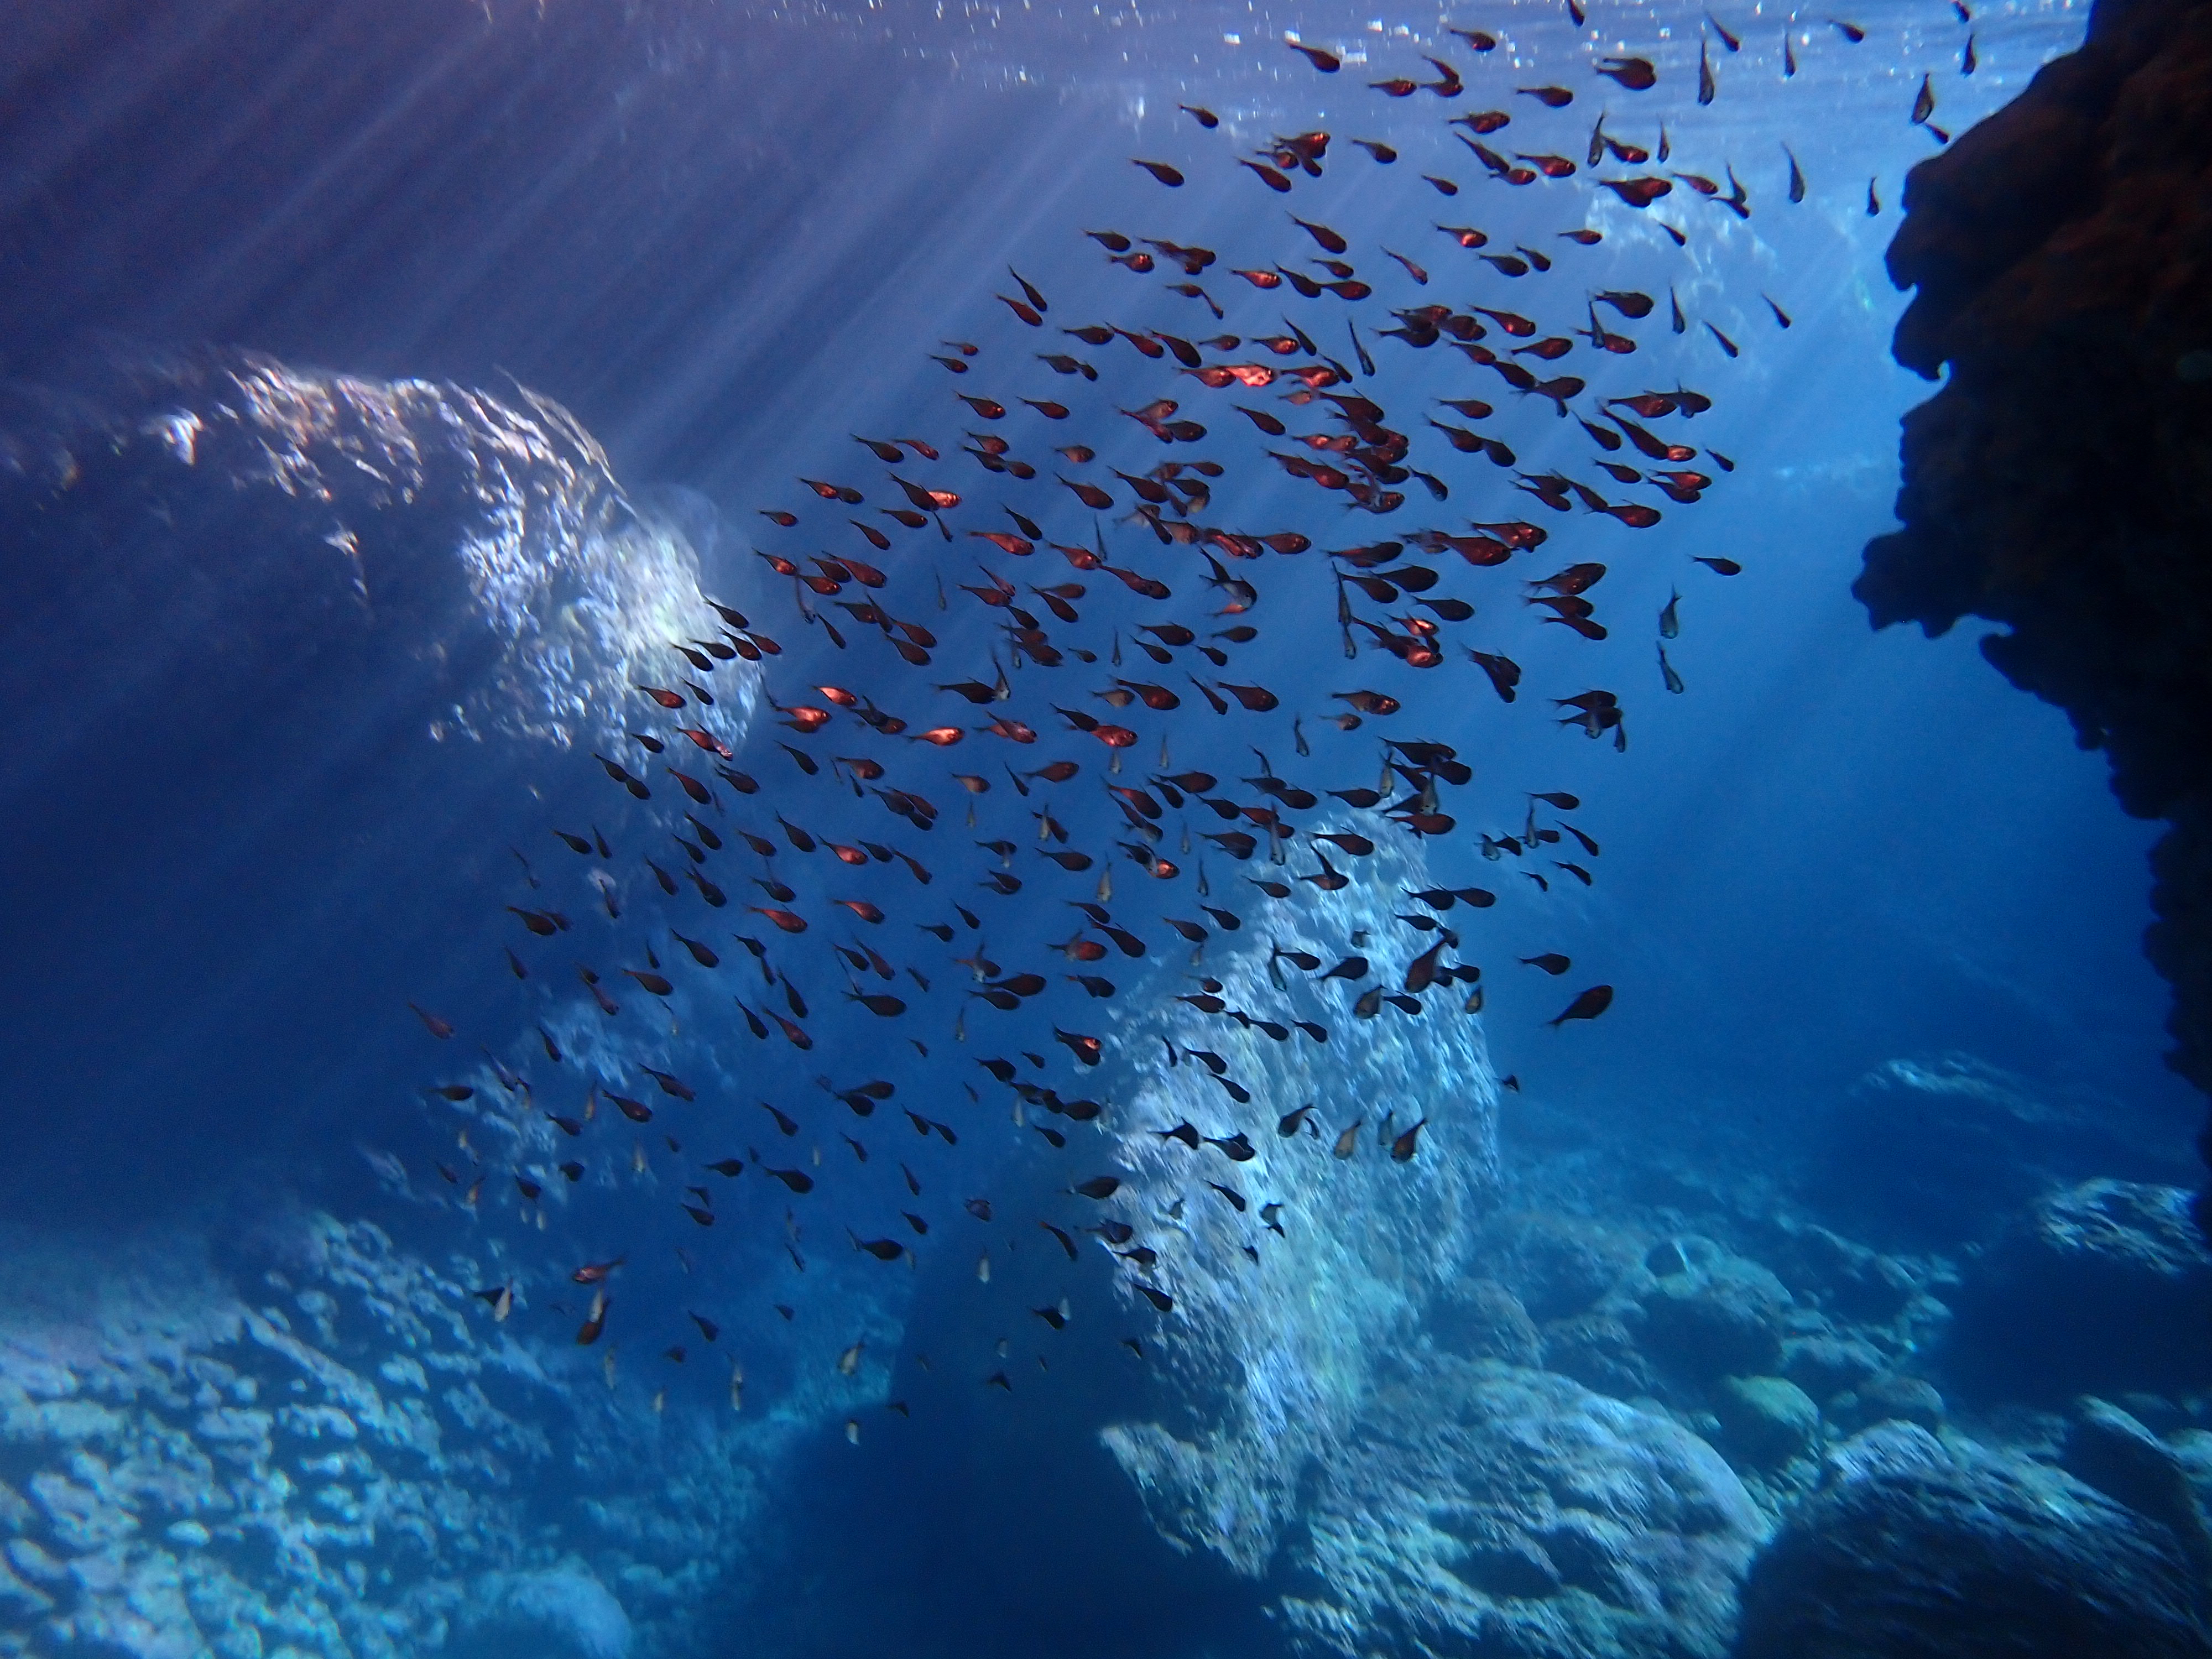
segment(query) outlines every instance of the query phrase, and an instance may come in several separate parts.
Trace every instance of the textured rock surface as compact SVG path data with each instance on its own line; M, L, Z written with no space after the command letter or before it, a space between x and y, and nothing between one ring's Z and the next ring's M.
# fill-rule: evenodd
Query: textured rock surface
M2097 1180L2049 1194L1970 1267L1956 1303L1959 1322L1944 1343L1947 1365L1982 1392L2058 1401L2076 1392L2201 1386L2212 1373L2212 1256L2190 1217L2190 1194L2181 1188Z
M375 1227L313 1217L282 1241L282 1264L246 1292L181 1248L67 1263L11 1245L11 1265L35 1268L51 1295L13 1305L0 1323L0 1656L128 1654L135 1659L392 1658L444 1650L467 1659L617 1659L684 1646L699 1601L738 1562L760 1497L756 1472L798 1425L659 1416L632 1389L617 1394L596 1364L518 1341L472 1297L477 1264L458 1260L441 1270L397 1249Z
M1665 1417L1600 1396L1555 1374L1440 1357L1411 1366L1380 1388L1356 1427L1314 1473L1304 1536L1288 1565L1305 1586L1280 1602L1280 1615L1306 1651L1340 1655L1495 1653L1592 1659L1603 1656L1719 1655L1729 1638L1735 1584L1768 1529L1765 1519L1713 1449Z
M520 387L500 397L448 382L389 381L297 368L246 350L207 350L105 362L68 394L13 383L0 387L0 513L17 555L8 573L10 605L58 636L83 641L102 672L119 672L133 660L106 622L118 608L161 618L169 637L192 641L188 673L249 694L252 687L319 674L351 685L383 678L419 700L440 736L507 735L609 749L621 742L630 684L669 638L712 631L713 617L696 600L707 550L637 513L611 475L601 447L565 410ZM9 718L35 758L61 744L29 674L5 678ZM750 678L730 674L726 696L700 719L728 741L742 735L756 693Z
M1716 1394L1715 1408L1723 1430L1727 1447L1738 1459L1759 1466L1778 1466L1812 1449L1820 1437L1820 1409L1806 1391L1784 1378L1768 1376L1726 1378Z
M1911 620L1937 634L1971 613L2009 625L1983 649L2013 683L2066 708L2083 744L2106 749L2124 808L2173 824L2154 854L2150 959L2174 986L2175 1067L2212 1091L2212 156L2200 139L2212 122L2212 8L2200 0L2099 0L2081 51L2046 65L2019 100L1912 172L1888 266L1898 284L1919 289L1895 337L1899 360L1929 376L1948 365L1948 386L1905 418L1899 532L1871 543L1856 591L1877 626Z
M2063 1464L2068 1472L2114 1501L2166 1528L2204 1583L2212 1583L2212 1539L2183 1460L2136 1418L2111 1403L2087 1396L2078 1403L2063 1447Z
M1294 1033L1283 1043L1220 1017L1147 1012L1117 1029L1115 1064L1128 1079L1101 1079L1121 1101L1118 1160L1128 1174L1121 1200L1146 1217L1140 1230L1161 1254L1154 1280L1176 1304L1158 1364L1182 1402L1185 1421L1121 1423L1105 1431L1105 1443L1137 1485L1158 1529L1177 1545L1213 1550L1244 1575L1260 1577L1300 1513L1306 1473L1366 1412L1382 1357L1413 1344L1429 1298L1459 1278L1497 1180L1496 1093L1478 1018L1464 1014L1452 987L1431 994L1417 1018L1385 1006L1372 1020L1344 1017L1355 990L1332 986L1306 992L1333 1034L1325 1048ZM1391 896L1426 879L1402 854L1363 858L1359 881L1339 892L1281 906L1270 925L1279 945L1337 960L1340 941L1358 927L1387 939ZM1230 1007L1281 1006L1262 941L1207 962ZM1253 1097L1237 1103L1199 1063L1159 1067L1162 1036L1219 1053ZM1217 1138L1243 1129L1258 1153L1235 1164L1208 1146L1195 1152L1152 1133L1187 1121ZM1397 1130L1427 1116L1414 1158L1396 1164L1384 1149L1392 1112ZM1305 1135L1287 1141L1276 1132L1279 1116L1314 1102ZM1364 1123L1354 1157L1334 1158L1330 1142L1355 1119ZM1240 1188L1250 1208L1237 1211L1205 1182ZM1376 973L1396 984L1405 963L1376 960ZM1280 1235L1265 1228L1261 1205L1276 1203Z
M1739 1659L2195 1659L2212 1650L2204 1624L2203 1589L2171 1530L2112 1502L2071 1476L1960 1440L1941 1440L1919 1427L1892 1423L1863 1435L1831 1453L1823 1490L1800 1507L1753 1569L1744 1589Z

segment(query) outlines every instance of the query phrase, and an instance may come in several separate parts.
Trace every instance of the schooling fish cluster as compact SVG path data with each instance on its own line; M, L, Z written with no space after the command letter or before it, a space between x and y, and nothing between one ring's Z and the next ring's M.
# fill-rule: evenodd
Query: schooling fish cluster
M677 976L722 975L731 939L761 979L732 998L755 1054L812 1051L819 975L932 1060L967 1038L971 1002L1017 1022L976 1066L1013 1097L1012 1118L1060 1152L1101 1128L1112 1106L1045 1081L1054 1043L1082 1071L1100 1065L1110 1036L1088 1012L1122 989L1101 967L1193 945L1188 1008L1280 1042L1328 1043L1329 1022L1293 1014L1285 964L1353 1020L1422 1017L1443 997L1472 1016L1486 995L1458 915L1498 905L1488 887L1437 884L1404 890L1400 938L1348 933L1334 957L1274 947L1267 966L1282 1006L1232 1006L1202 963L1206 942L1346 886L1382 844L1441 846L1458 836L1476 768L1450 743L1416 732L1383 737L1374 783L1280 774L1260 743L1315 760L1308 724L1346 733L1519 698L1525 674L1485 602L1438 591L1535 554L1554 532L1501 504L1456 524L1398 529L1415 484L1428 501L1528 497L1603 537L1645 532L1702 499L1736 463L1674 434L1715 404L1684 384L1693 351L1722 369L1743 349L1711 321L1692 325L1665 259L1753 204L1734 166L1668 171L1677 145L1663 123L1642 143L1608 111L1569 141L1574 88L1473 83L1445 59L1424 57L1436 77L1377 80L1379 94L1494 104L1427 131L1420 200L1513 191L1499 216L1553 223L1502 237L1408 210L1402 222L1472 264L1439 279L1415 257L1293 214L1280 246L1243 252L1233 289L1200 282L1223 258L1187 235L1086 229L1113 264L1146 282L1125 320L1063 323L1044 287L1014 270L1000 333L940 343L963 425L951 435L854 436L878 475L825 459L799 480L820 506L761 509L786 543L754 550L843 665L783 675L799 654L742 609L710 598L697 630L670 641L666 671L639 682L635 752L594 755L635 830L556 826L610 925L574 969L606 1021L684 999ZM578 1106L538 1108L537 1085L495 1060L509 1103L547 1125L475 1170L440 1167L471 1206L508 1182L537 1226L547 1183L592 1175L600 1103L641 1127L699 1102L672 1006L659 1063L584 1080ZM1421 1103L1334 1127L1255 1095L1218 1053L1167 1042L1166 1064L1191 1060L1221 1089L1228 1126L1158 1125L1153 1132L1227 1176L1194 1198L1252 1218L1255 1260L1279 1214L1249 1179L1269 1141L1350 1159L1376 1119L1390 1159L1420 1156ZM1570 791L1516 788L1509 820L1472 834L1485 860L1512 866L1536 894L1592 884L1599 847ZM1174 1244L1112 1209L1127 1172L1079 1168L1061 1190L1083 1210L1026 1217L1075 1262L1088 1234L1126 1263L1126 1286L1168 1321L1178 1306L1155 1272ZM691 1167L680 1207L701 1230L718 1224L717 1182L752 1177L782 1209L788 1260L805 1271L798 1206L826 1181L821 1159L744 1149ZM1247 671L1265 587L1300 620L1329 602L1350 684L1271 687ZM1328 173L1334 136L1313 130L1139 166L1170 191L1206 165L1288 196ZM1006 1221L992 1195L896 1162L891 1223L849 1248L894 1264L959 1212L985 1227ZM765 786L703 718L726 668L775 711L792 775ZM1608 565L1588 556L1519 583L1524 609L1593 644L1611 635L1592 599ZM520 852L514 979L546 975L580 927ZM1004 906L1003 933L1034 924L1040 899L1076 912L1060 973L996 959L983 912ZM1232 467L1209 442L1252 488L1310 485L1295 529L1216 522L1215 496ZM1560 726L1626 749L1626 708L1618 690L1587 684L1549 698ZM1496 289L1480 302L1400 304L1364 339L1357 319L1377 284ZM1181 709L1194 692L1257 767L1178 768L1170 749L1216 741ZM1440 344L1515 394L1505 413L1465 386L1419 406ZM1610 228L1652 258L1638 286L1572 281ZM1518 458L1571 417L1605 485ZM620 1252L572 1273L592 1293L574 1340L593 1345L606 1330ZM1645 58L1599 57L1589 67L1607 93L1640 98L1660 82ZM900 1095L892 1079L816 1082L859 1121ZM950 955L964 986L874 932L896 918ZM1655 622L1659 684L1677 694L1678 587ZM1196 839L1243 870L1234 902L1218 902L1188 820L1212 816ZM1550 1027L1604 1015L1615 988L1593 982L1567 998ZM1323 519L1348 512L1375 527L1310 561ZM1101 454L1135 442L1127 421L1171 454L1147 467L1115 467ZM966 846L938 835L945 777L966 795ZM957 1149L963 1127L901 1104L916 1136ZM1668 547L1703 580L1741 574L1736 559ZM796 1108L761 1100L771 1147L803 1132ZM1161 313L1196 303L1226 332L1191 339ZM1019 580L1008 571L1048 550L1066 560L1069 580ZM1537 938L1516 964L1564 977L1574 964ZM982 543L971 582L926 552ZM1400 145L1355 138L1361 167L1396 168ZM1261 437L1257 455L1209 426L1233 413ZM720 1324L693 1310L672 1362ZM501 1322L519 1305L511 1283L479 1292ZM549 1065L589 1059L539 1026ZM855 1182L882 1149L848 1132ZM1322 348L1340 305L1351 364ZM1717 94L1710 44L1700 52L1698 105ZM981 500L947 453L972 459L989 482ZM1317 72L1339 72L1334 54L1291 40ZM1498 43L1480 29L1452 30L1480 58ZM1123 781L1127 760L1158 747L1156 769ZM1471 155L1484 176L1466 186L1443 169ZM1223 134L1222 116L1185 105L1202 135ZM1031 1310L1054 1330L1071 1316L1066 1299ZM1115 908L1117 867L1146 897ZM884 1072L880 1059L841 1054L840 1072ZM1538 373L1587 349L1586 374ZM939 770L937 755L962 749L989 758ZM1505 417L1526 410L1540 425L1508 441ZM452 1023L417 1008L433 1037L452 1038ZM1129 652L1162 678L1126 678ZM1787 200L1808 194L1792 154ZM976 1380L1012 1390L987 1358Z

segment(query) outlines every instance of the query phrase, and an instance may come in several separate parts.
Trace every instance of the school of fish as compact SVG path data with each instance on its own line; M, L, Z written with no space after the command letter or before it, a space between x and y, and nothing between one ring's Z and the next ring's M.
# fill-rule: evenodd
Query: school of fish
M1660 78L1650 59L1593 52L1581 83L1519 85L1491 32L1464 27L1370 85L1379 100L1436 100L1425 149L1306 130L1239 152L1222 116L1191 105L1179 155L1131 158L1160 188L1164 219L1193 170L1231 172L1293 206L1312 180L1354 167L1403 188L1402 241L1371 247L1293 210L1268 246L1214 250L1146 224L1067 233L1129 275L1122 318L1066 317L1045 286L1009 268L992 328L928 350L947 377L940 422L925 434L860 434L764 506L758 616L713 595L636 695L631 750L590 757L610 795L599 820L551 825L544 850L516 848L504 971L550 997L583 995L661 1060L611 1075L588 1066L542 1023L529 1069L483 1050L508 1114L541 1120L505 1162L476 1152L437 1164L459 1203L546 1228L545 1187L568 1184L561 1228L589 1231L589 1177L618 1161L645 1167L644 1125L684 1170L673 1205L703 1235L739 1212L780 1213L792 1284L758 1289L757 1307L617 1309L623 1249L565 1273L589 1301L554 1311L586 1346L628 1317L672 1365L767 1311L791 1319L823 1188L884 1219L831 1243L890 1266L939 1247L971 1253L988 1281L995 1234L1077 1260L1095 1240L1161 1328L1181 1316L1153 1271L1173 1243L1115 1208L1125 1177L1085 1157L1116 1109L1080 1087L1108 1051L1097 1010L1171 953L1192 951L1177 1001L1279 1042L1328 1043L1332 1021L1463 1017L1485 1006L1474 917L1508 884L1538 896L1593 885L1601 853L1576 795L1531 778L1498 790L1423 720L1467 721L1531 691L1508 634L1541 626L1601 642L1622 627L1598 609L1608 561L1721 485L1736 461L1691 440L1714 398L1688 386L1750 348L1686 309L1661 264L1636 288L1582 283L1574 264L1605 240L1590 203L1623 204L1679 249L1759 207L1725 154L1674 165L1680 138L1635 109ZM1336 960L1274 946L1267 964L1281 1006L1232 1007L1203 961L1218 935L1268 936L1270 908L1321 902L1396 839L1480 854L1497 880L1403 891L1398 938L1348 934ZM1169 1043L1163 1064L1201 1066L1222 1090L1219 1122L1145 1126L1191 1153L1193 1183L1250 1218L1254 1255L1281 1225L1262 1182L1267 1157L1358 1158L1364 1127L1255 1095L1215 1053ZM1018 1212L962 1180L962 1144L1007 1117L1067 1161L1059 1210ZM1240 671L1272 610L1328 604L1341 665L1290 686ZM1627 748L1631 689L1571 682L1540 693L1565 732ZM1735 558L1674 544L1679 582L1650 625L1657 691L1686 690L1669 656L1688 586L1741 574ZM735 752L702 721L718 674L757 674L775 727ZM1231 464L1304 485L1291 523L1218 523ZM902 1066L817 1048L811 1023L831 998L879 1021ZM1565 980L1575 964L1544 939L1481 939L1504 970ZM814 1075L804 1097L740 1098L706 1082L704 1055L731 1075ZM1409 398L1392 387L1425 354L1459 356L1457 396ZM1373 1157L1420 1158L1425 1102L1395 1103ZM1740 36L1706 16L1696 97L1709 105ZM682 979L727 1000L728 1019L684 1032L669 1007ZM1525 471L1516 452L1559 430L1579 434L1584 465ZM1604 1016L1615 988L1568 980L1550 1028ZM957 1363L969 1385L1013 1390L1004 1340ZM992 938L1032 931L1044 913L1066 916L1066 935L1018 960ZM1505 191L1517 225L1533 217L1551 228L1500 245L1477 223ZM1125 471L1101 459L1140 431L1153 464ZM515 1284L478 1292L496 1322L523 1311ZM1342 74L1339 53L1289 40L1316 75ZM1074 1316L1066 1297L1028 1310L1049 1331ZM1924 79L1911 118L1945 143ZM456 1023L414 1008L441 1051ZM455 1080L426 1086L454 1105L483 1090ZM1820 25L1847 50L1865 33L1838 18ZM1808 194L1795 153L1782 210ZM853 1376L863 1342L821 1359Z

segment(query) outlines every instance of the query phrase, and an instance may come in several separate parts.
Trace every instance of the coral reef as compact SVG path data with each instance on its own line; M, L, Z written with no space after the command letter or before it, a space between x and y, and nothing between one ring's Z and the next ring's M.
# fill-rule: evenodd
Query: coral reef
M2172 824L2153 856L2154 921L2146 953L2174 988L2172 1066L2212 1092L2212 571L2203 551L2212 533L2212 158L2195 139L2212 119L2212 8L2197 0L2098 0L2081 51L2047 64L2018 100L1912 172L1888 267L1898 285L1918 289L1895 335L1897 359L1931 378L1948 365L1948 384L1905 419L1899 531L1870 543L1856 591L1877 627L1912 620L1933 635L1973 614L2008 625L1982 648L2014 684L2065 708L2083 745L2104 748L2124 809Z

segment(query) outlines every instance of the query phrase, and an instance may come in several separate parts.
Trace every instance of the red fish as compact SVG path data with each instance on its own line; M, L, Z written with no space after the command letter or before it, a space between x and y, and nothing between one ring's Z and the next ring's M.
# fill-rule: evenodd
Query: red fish
M1653 202L1671 193L1673 185L1667 179L1650 176L1620 179L1602 179L1599 181L1603 186L1613 191L1620 198L1633 208L1646 209Z
M1656 70L1649 61L1639 58L1600 59L1594 66L1596 71L1614 80L1626 89L1632 91L1648 90L1656 84Z

